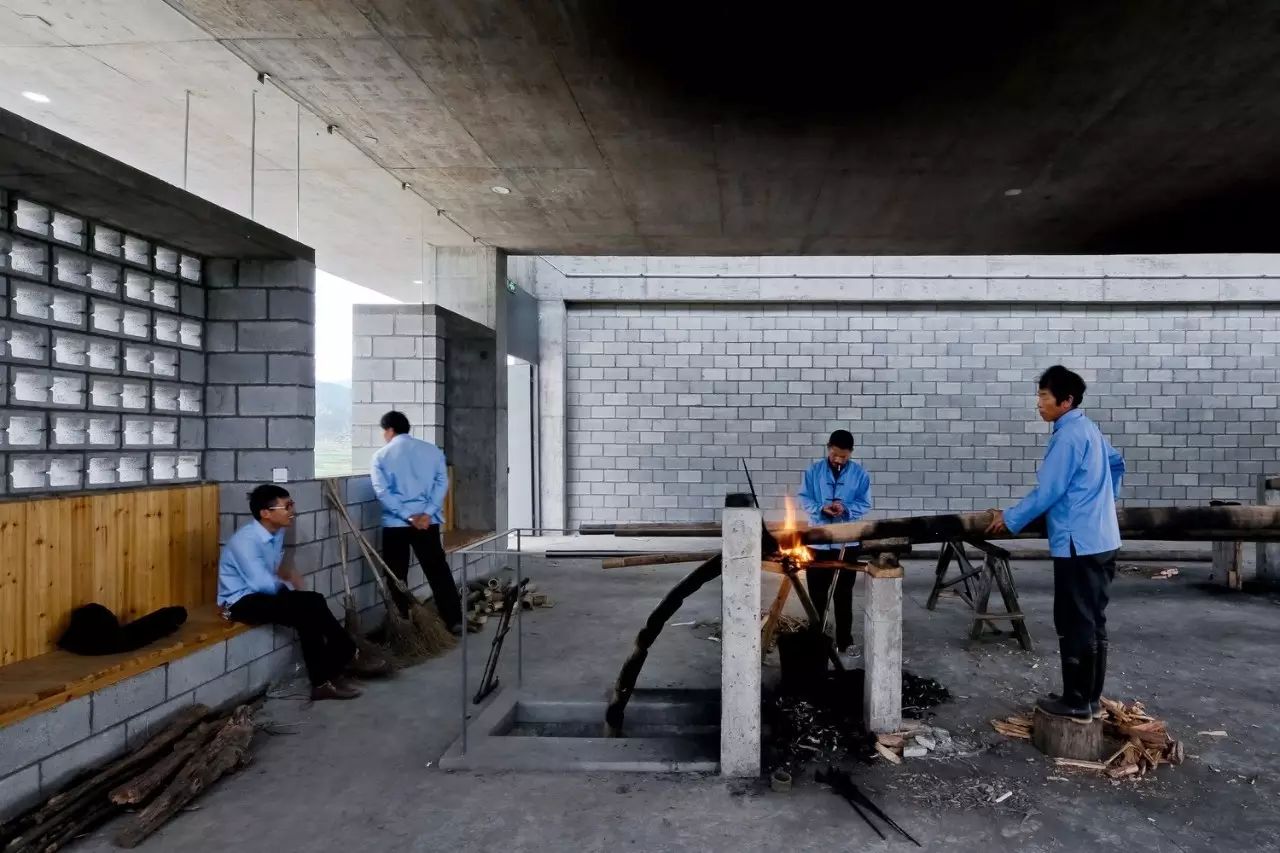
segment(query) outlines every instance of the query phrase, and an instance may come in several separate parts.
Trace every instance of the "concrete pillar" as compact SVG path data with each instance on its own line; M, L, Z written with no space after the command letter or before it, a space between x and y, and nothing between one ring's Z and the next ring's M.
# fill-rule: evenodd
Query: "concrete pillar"
M223 483L233 508L242 512L245 489L281 476L289 482L310 479L314 473L314 356L315 266L307 261L210 261L206 273L207 297L205 335L205 478ZM181 397L173 408L185 411Z
M870 731L879 733L897 731L901 726L902 678L902 571L893 555L881 555L868 573L866 604L864 614L864 656L865 670L863 703L865 724Z
M1280 543L1256 543L1256 576L1258 581L1274 585L1280 585ZM1280 506L1280 476L1268 476L1264 474L1258 479L1258 495L1257 504L1265 506Z
M567 442L566 397L566 337L567 315L565 302L557 299L539 301L538 317L539 353L538 380L538 454L539 524L545 528L564 528L569 522L566 494L566 446Z
M721 775L728 777L755 777L761 773L761 626L760 622L761 512L752 505L750 495L730 495L726 500L723 522L722 547L722 599L721 738L720 761Z

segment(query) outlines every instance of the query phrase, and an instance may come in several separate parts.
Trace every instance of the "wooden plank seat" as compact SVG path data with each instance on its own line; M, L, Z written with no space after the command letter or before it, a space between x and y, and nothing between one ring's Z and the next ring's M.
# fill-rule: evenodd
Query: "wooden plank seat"
M471 530L450 530L442 532L443 546L446 554L450 554L489 536L493 535L493 531Z
M188 621L174 633L134 652L97 656L81 656L57 649L0 667L0 728L56 707L172 661L186 656L250 629L250 626L224 620L215 604L188 607ZM446 553L452 553L490 535L489 531L452 530L443 534Z
M0 728L71 701L249 630L248 626L224 620L213 604L189 610L188 619L175 633L133 652L99 656L82 656L58 650L0 667Z

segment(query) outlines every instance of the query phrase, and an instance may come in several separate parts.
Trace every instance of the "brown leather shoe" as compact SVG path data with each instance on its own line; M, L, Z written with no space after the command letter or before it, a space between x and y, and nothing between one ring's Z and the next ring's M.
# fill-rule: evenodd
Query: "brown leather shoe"
M347 666L347 672L352 676L369 679L389 676L392 672L392 666L388 659L380 657L362 655L359 652Z
M311 696L312 701L329 700L347 700L356 698L361 695L361 691L349 686L339 684L331 681L312 687Z

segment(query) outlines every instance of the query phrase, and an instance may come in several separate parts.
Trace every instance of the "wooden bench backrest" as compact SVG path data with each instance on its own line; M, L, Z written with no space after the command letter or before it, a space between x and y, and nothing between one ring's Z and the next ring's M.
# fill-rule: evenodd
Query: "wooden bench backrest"
M109 607L124 623L166 605L182 605L191 608L212 603L216 596L218 545L218 486L191 485L0 502L0 666L51 652L73 608L94 601Z

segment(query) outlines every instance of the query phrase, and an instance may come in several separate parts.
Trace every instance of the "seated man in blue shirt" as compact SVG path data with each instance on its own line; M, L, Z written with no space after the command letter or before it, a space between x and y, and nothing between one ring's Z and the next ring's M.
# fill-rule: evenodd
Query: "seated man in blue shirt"
M1019 504L1004 512L996 510L988 533L1019 532L1039 516L1046 516L1054 573L1054 623L1059 636L1063 687L1061 695L1053 694L1037 703L1041 710L1086 724L1101 713L1100 699L1105 678L1108 647L1105 616L1109 586L1116 572L1116 555L1121 543L1115 505L1125 469L1123 460L1097 426L1078 409L1087 387L1080 376L1062 366L1052 366L1039 379L1037 408L1041 418L1054 425L1037 478L1037 486Z
M285 531L294 521L294 504L286 490L276 485L265 484L254 489L248 500L253 519L234 533L221 550L217 602L231 620L255 625L276 624L292 627L298 632L302 652L312 686L311 699L353 699L361 694L342 677L348 670L357 675L380 675L388 669L386 661L361 661L355 644L330 611L323 594L302 590L302 578L296 571L282 569Z
M854 440L850 432L840 429L832 433L827 444L825 458L815 462L805 471L798 499L812 526L858 520L871 509L870 484L869 474L857 463L850 460ZM836 645L839 652L847 655L852 645L852 598L857 574L852 571L812 568L806 570L806 584L811 598L820 615L825 614L833 580L835 585L833 606L836 625ZM817 560L829 560L842 556L853 557L857 543L808 546Z
M444 552L441 535L442 513L449 484L445 455L435 444L409 436L410 424L403 412L390 411L381 418L386 445L373 456L371 474L373 488L383 508L382 555L390 570L403 581L407 581L410 549L415 553L428 583L441 618L452 633L460 635L462 628L462 609L460 597ZM406 615L409 603L396 589L392 594Z

